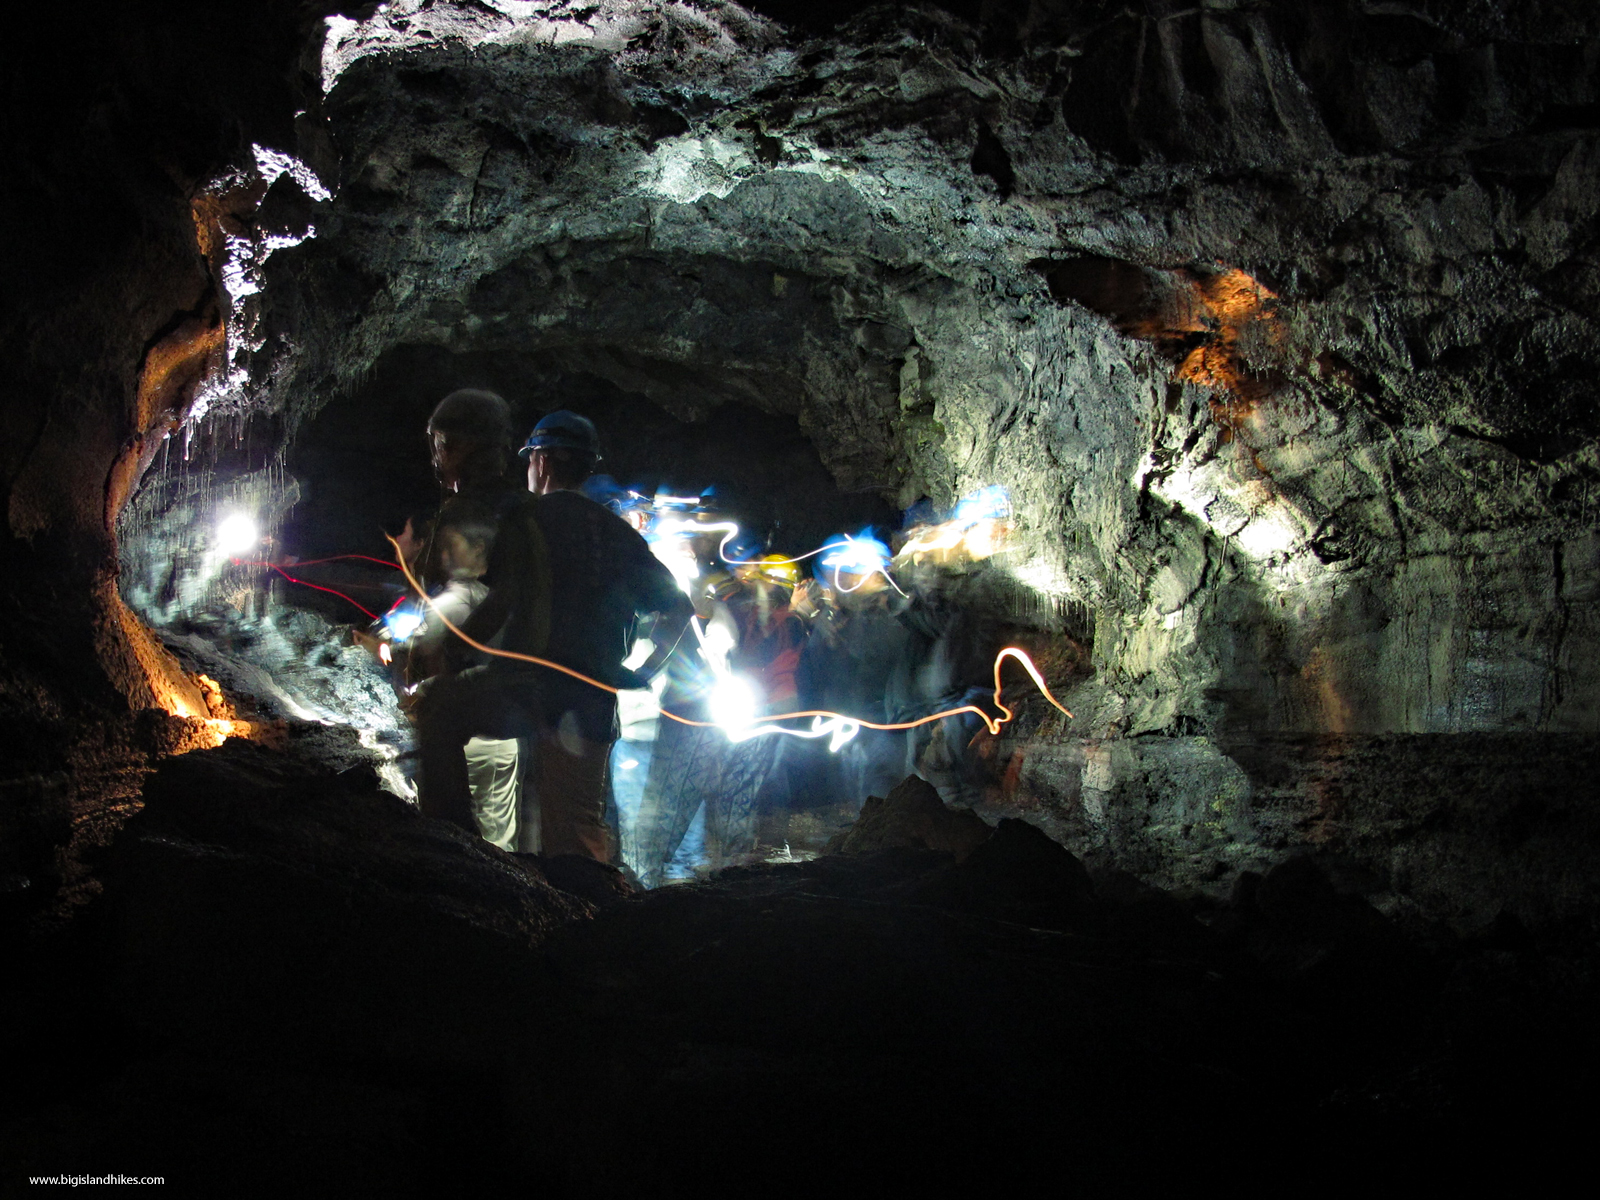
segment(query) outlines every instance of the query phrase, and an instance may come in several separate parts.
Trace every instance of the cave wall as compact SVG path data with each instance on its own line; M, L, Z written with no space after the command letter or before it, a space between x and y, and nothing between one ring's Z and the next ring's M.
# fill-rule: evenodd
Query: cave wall
M796 419L844 489L872 489L897 506L1004 483L1028 534L1009 571L1043 613L1092 611L1094 674L1067 698L1079 718L1068 728L1035 725L1000 750L1011 763L987 808L1028 815L1084 851L1124 859L1169 882L1197 883L1301 849L1352 856L1386 888L1417 893L1400 858L1460 862L1434 908L1505 894L1485 864L1523 855L1518 896L1539 892L1540 838L1590 836L1600 540L1594 536L1595 412L1596 19L1566 4L1173 3L884 7L866 11L615 2L594 5L398 5L334 17L318 63L315 7L109 8L78 44L40 33L47 52L15 76L14 102L28 105L13 196L44 228L7 256L6 344L18 347L6 439L12 610L5 629L12 728L37 728L70 676L94 682L100 707L144 706L135 627L117 617L110 520L157 442L209 378L212 414L275 413L287 438L401 345L466 355L531 354L700 420L732 401ZM194 246L196 202L256 141L301 155L337 192L328 200L245 178L235 210L206 216L236 238L317 236L256 262L262 291L239 307L215 236ZM1440 784L1419 816L1390 785L1396 777ZM25 618L41 588L66 598L42 629ZM70 88L80 57L104 64L97 89ZM1509 817L1527 790L1549 797L1546 812ZM1549 887L1577 904L1588 886L1570 872ZM1512 777L1483 765L1510 756L1540 767Z
M118 594L115 518L149 462L219 364L227 302L219 271L204 242L218 237L228 205L197 212L208 185L248 158L252 140L292 146L308 80L299 70L303 49L320 16L312 5L235 3L90 3L67 10L45 7L10 13L4 54L5 178L0 187L0 343L5 346L0 431L6 521L0 545L0 892L26 906L64 888L68 898L94 886L86 861L131 809L150 758L205 742L213 700L124 606Z
M1532 764L1517 788L1563 792L1560 820L1589 828L1586 736L1596 729L1597 576L1594 255L1596 22L1568 7L1222 3L994 5L964 20L935 8L876 8L817 38L728 6L604 5L519 23L500 13L396 14L342 27L326 59L329 128L344 174L315 240L272 259L257 380L291 409L312 409L402 342L473 353L535 353L697 418L732 400L796 416L844 488L874 488L901 506L998 482L1010 489L1029 537L1008 569L1046 613L1081 604L1093 613L1095 674L1068 698L1078 720L1018 746L992 812L1025 811L1085 851L1132 859L1169 882L1199 883L1289 852L1350 853L1384 881L1405 877L1392 848L1461 810L1510 804L1500 773L1463 766L1434 816L1407 823L1389 796L1393 754L1328 749L1382 738L1419 771L1474 760L1487 735L1518 734ZM360 313L349 327L318 320L333 309ZM1485 834L1478 856L1502 858L1505 844Z

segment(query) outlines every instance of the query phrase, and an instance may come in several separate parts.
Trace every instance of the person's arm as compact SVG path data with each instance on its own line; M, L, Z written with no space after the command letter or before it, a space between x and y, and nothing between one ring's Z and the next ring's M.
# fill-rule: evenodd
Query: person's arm
M549 644L551 583L546 545L529 503L518 506L500 520L484 581L490 590L461 628L476 641L487 644L514 619L519 627L510 632L519 650L540 655Z
M665 667L669 658L686 634L688 621L694 616L693 605L682 592L678 590L669 609L658 612L654 627L651 632L652 652L647 659L635 672L646 684Z
M686 635L688 622L695 614L694 606L670 571L655 556L641 535L629 529L628 535L619 541L617 552L624 566L635 613L641 616L655 614L655 621L650 636L653 647L651 654L633 673L643 687L661 671Z

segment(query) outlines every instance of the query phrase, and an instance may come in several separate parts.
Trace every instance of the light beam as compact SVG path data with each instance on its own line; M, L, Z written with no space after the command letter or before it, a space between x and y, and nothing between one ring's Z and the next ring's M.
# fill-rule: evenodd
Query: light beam
M217 525L215 545L220 555L229 556L242 554L253 548L260 540L259 528L254 518L242 513L233 513L223 518Z
M1005 647L997 653L994 663L994 705L1004 714L998 718L971 704L940 711L912 721L885 723L870 722L827 710L810 710L774 715L763 719L747 737L770 732L813 737L822 736L824 732L841 732L847 726L885 731L907 730L964 713L972 713L981 719L991 734L998 734L1001 728L1015 718L1015 711L1003 702L1001 671L1004 663L1009 657L1020 664L1049 703L1069 718L1074 716L1052 693L1029 655L1019 647ZM404 574L408 582L446 628L468 645L482 653L546 667L612 694L618 694L621 690L567 666L542 657L488 646L468 635L446 617L425 591L403 560L398 542L385 535L396 551L396 565ZM698 721L672 712L663 707L660 714L683 725L701 728L721 728L716 721ZM813 718L813 731L805 732L785 729L776 722ZM840 722L833 731L819 729L819 722ZM836 736L829 748L835 750L850 738Z

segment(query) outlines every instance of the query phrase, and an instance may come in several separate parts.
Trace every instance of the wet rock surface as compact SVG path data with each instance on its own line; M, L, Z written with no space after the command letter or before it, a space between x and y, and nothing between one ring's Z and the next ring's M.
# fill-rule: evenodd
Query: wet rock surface
M1009 819L958 863L953 853L900 847L725 871L709 881L591 904L544 881L589 891L596 872L545 871L417 816L358 772L341 775L244 744L170 762L115 845L106 899L54 940L15 940L9 952L32 968L6 984L21 1020L4 1026L10 1049L40 1038L56 1049L13 1078L2 1136L9 1162L140 1161L181 1188L276 1189L313 1170L330 1189L373 1180L398 1194L438 1195L529 1185L563 1196L717 1171L801 1181L843 1171L873 1182L1023 1179L1066 1162L1082 1181L1186 1178L1247 1129L1258 1168L1323 1164L1327 1138L1417 1164L1492 1128L1499 1140L1481 1155L1519 1157L1563 1134L1572 1111L1536 1083L1557 1067L1587 1079L1594 1061L1592 952L1504 918L1467 934L1397 926L1350 891L1351 879L1306 857L1237 880L1226 903L1163 892L1116 871L1091 871L1034 827Z

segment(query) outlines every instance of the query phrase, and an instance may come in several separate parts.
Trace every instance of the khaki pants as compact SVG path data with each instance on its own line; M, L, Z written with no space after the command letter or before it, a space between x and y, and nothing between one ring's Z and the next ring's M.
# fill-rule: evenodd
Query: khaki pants
M569 721L553 728L543 727L533 740L533 755L524 779L523 820L537 822L539 849L547 856L578 854L603 862L610 861L610 831L605 819L605 802L610 743L589 741L578 736Z
M474 738L530 738L534 761L525 769L525 791L538 809L541 849L545 855L580 854L606 863L610 858L609 831L604 818L606 774L610 742L592 742L580 737L571 714L552 725L542 718L536 685L524 677L510 676L479 667L432 680L417 711L422 773L420 799L423 815L448 820L474 833L481 832L474 808L465 747Z
M518 740L472 737L464 747L473 812L481 837L507 851L517 849L519 787L521 763Z

